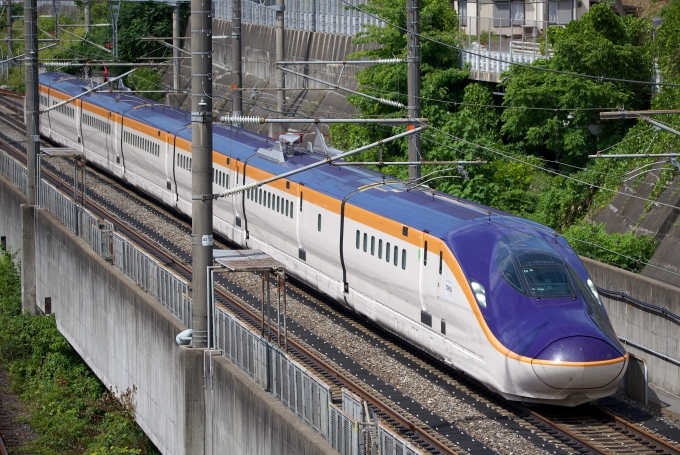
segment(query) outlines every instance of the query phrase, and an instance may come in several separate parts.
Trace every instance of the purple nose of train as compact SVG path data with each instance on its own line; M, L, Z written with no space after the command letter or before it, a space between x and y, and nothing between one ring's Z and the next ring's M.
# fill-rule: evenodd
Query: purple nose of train
M532 362L532 366L535 374L547 386L559 389L587 389L604 387L619 379L625 364L622 360L622 353L605 340L588 336L570 336L551 343L536 356Z

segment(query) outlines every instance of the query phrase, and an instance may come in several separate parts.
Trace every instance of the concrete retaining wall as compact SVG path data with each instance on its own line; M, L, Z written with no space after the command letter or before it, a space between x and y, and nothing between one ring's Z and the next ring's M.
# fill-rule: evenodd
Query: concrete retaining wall
M253 24L242 24L243 87L264 89L253 99L249 98L253 92L249 90L243 91L244 115L267 117L274 115L269 109L276 109L276 91L270 89L277 88L275 70L275 27ZM352 36L286 29L285 34L286 60L344 60L349 54L365 49L376 48L375 44L352 44ZM327 90L328 86L289 74L285 76L287 88L306 87L314 89L324 88L316 91L286 90L286 110L299 112L312 117L343 117L356 114L356 110L346 100L346 92ZM232 43L230 39L218 39L213 41L214 76L213 91L225 99L215 99L214 106L223 116L232 110L231 100L233 77L219 67L231 68L231 49ZM355 90L357 85L354 74L363 67L349 65L342 69L343 65L311 65L304 67L288 67L294 71ZM231 36L231 21L215 19L213 23L214 36ZM182 59L181 88L190 91L190 59ZM247 125L249 129L265 134L269 134L269 125ZM177 100L173 100L174 105L189 103L189 98L184 94ZM172 67L164 76L166 85L172 86ZM277 133L281 128L274 124L272 133ZM307 127L294 125L298 129L305 131ZM189 44L183 43L185 49Z
M21 190L17 189L14 185L0 175L0 236L5 237L8 250L14 252L19 251L22 243L22 218L20 205L26 203L26 197Z
M327 442L220 355L214 356L212 363L204 351L177 346L174 337L186 327L152 298L99 256L47 212L39 209L36 220L37 303L44 311L44 298L50 296L59 329L107 387L112 387L120 392L135 387L136 417L139 424L163 454L200 454L206 446L206 454L240 453L257 454L300 454L335 453ZM7 236L8 244L16 251L21 244L21 227L20 204L25 202L25 196L0 176L0 235Z
M602 296L610 319L618 336L674 359L680 360L680 321L620 299L615 299ZM666 308L674 314L680 314L680 289L670 285L589 259L582 258L583 262L596 285L606 289L625 293L637 299L650 304ZM680 367L663 359L658 356L627 345L628 351L646 360L649 373L649 382L675 395L680 395Z
M163 454L196 454L204 446L204 426L211 429L205 444L215 449L205 453L304 454L330 452L330 447L325 441L222 358L214 358L212 364L213 378L203 376L207 370L210 375L209 358L203 351L178 348L174 338L185 327L173 316L49 215L41 211L38 220L37 250L38 284L37 294L39 302L50 295L60 330L105 384L121 390L136 387L137 421ZM203 400L208 400L210 405L206 410Z

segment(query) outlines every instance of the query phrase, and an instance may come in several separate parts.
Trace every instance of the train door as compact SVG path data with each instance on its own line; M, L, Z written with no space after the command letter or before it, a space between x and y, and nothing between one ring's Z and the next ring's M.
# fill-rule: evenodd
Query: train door
M309 210L305 211L304 190L304 186L297 184L298 212L295 217L296 229L298 248L299 249L298 254L299 259L306 261L307 247L306 243L304 240L304 233L306 224L305 214Z
M439 303L444 299L446 291L444 288L445 284L443 278L445 265L443 260L444 246L443 242L439 241L437 243L437 247L435 250L439 256L436 258L437 264L437 271L436 275L437 289L437 299Z

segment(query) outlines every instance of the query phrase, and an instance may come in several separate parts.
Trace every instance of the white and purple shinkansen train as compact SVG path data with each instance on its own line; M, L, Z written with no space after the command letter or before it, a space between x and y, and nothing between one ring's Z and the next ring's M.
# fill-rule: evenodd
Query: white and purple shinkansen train
M289 274L465 372L508 399L573 406L613 394L626 369L628 355L615 334L593 284L579 258L564 239L540 225L508 214L490 214L488 207L429 190L409 189L403 182L387 183L381 174L361 168L328 165L237 195L219 199L214 204L215 231L244 247L260 249L286 264ZM179 211L191 216L191 114L124 92L94 92L41 116L40 132L44 137L85 153L88 160ZM324 159L321 155L307 152L279 153L277 160L270 151L273 140L236 127L214 125L213 192L260 180ZM83 92L88 83L63 73L40 74L40 104L44 109Z

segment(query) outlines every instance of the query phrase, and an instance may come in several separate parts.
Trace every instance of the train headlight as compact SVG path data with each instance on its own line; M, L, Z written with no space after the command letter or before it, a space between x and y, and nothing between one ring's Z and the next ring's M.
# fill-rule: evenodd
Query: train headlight
M487 306L486 302L485 287L480 284L474 281L471 281L471 286L477 300L480 305L485 308Z

